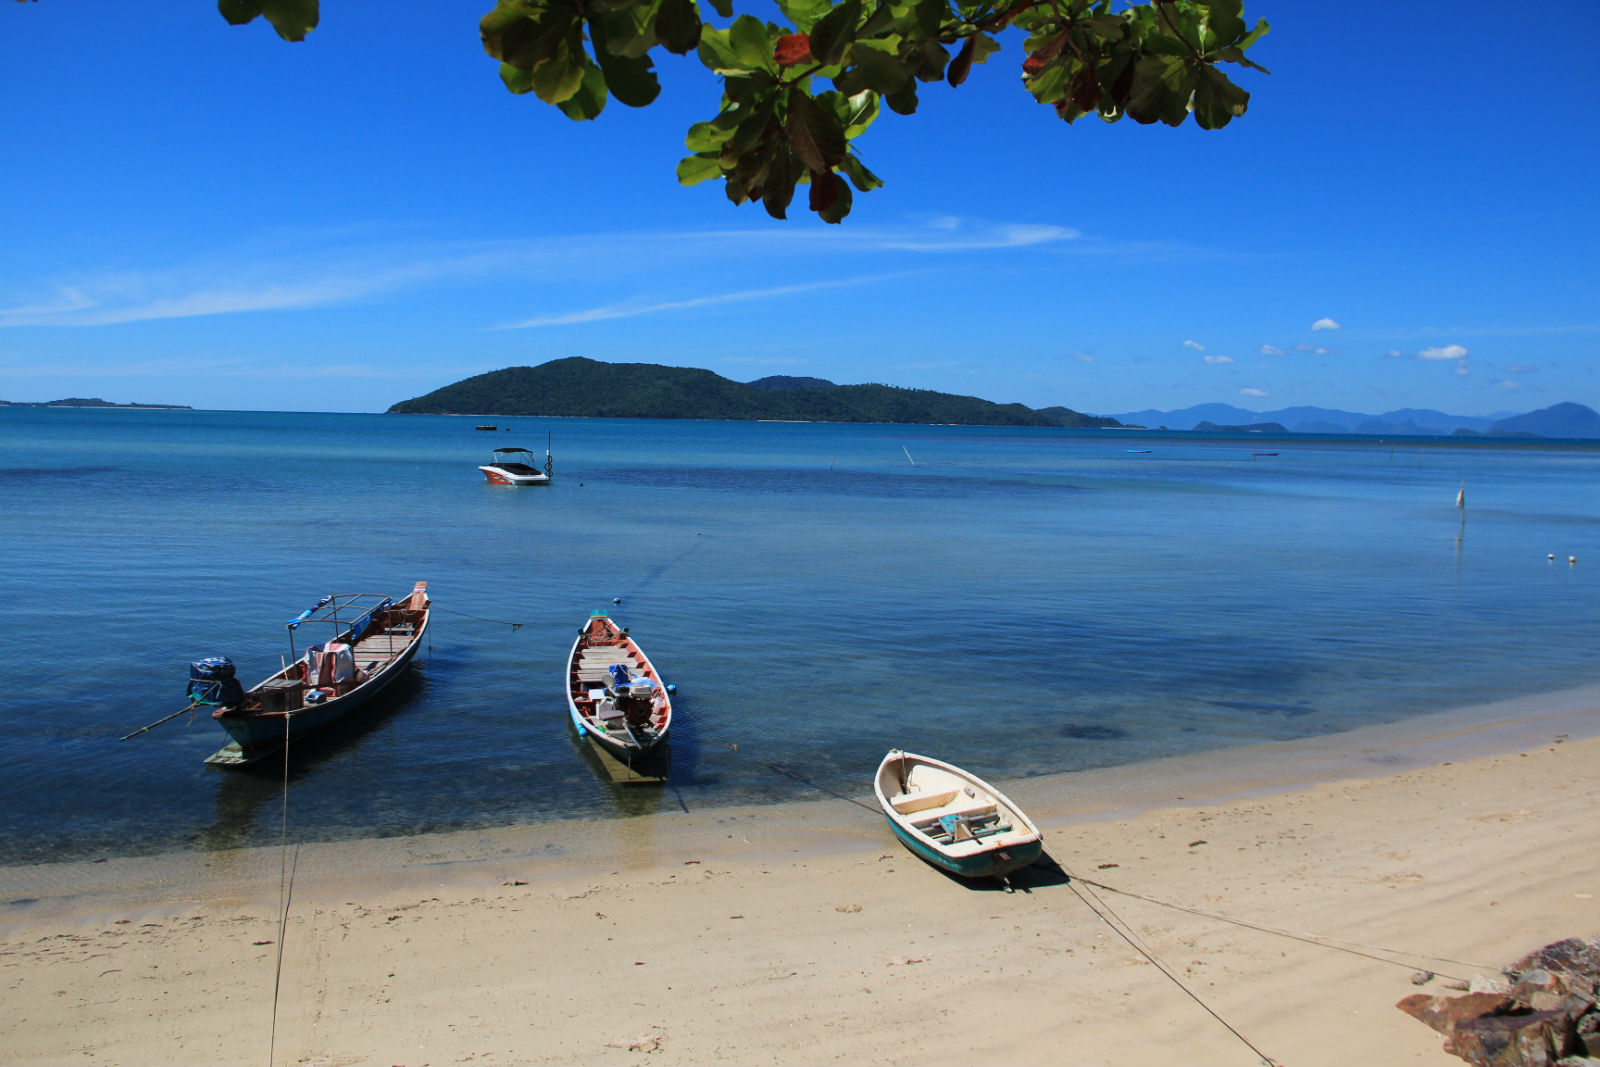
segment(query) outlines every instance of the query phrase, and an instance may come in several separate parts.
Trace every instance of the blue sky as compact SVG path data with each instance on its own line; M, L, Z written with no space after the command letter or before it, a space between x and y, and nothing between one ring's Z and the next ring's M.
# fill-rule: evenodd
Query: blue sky
M1250 54L1274 73L1234 75L1253 94L1249 113L1223 131L1061 122L1020 88L1016 38L958 90L925 85L917 116L883 115L856 147L887 187L856 198L851 218L831 228L797 208L786 223L726 201L717 182L683 189L673 177L688 124L715 114L718 88L699 65L662 55L663 97L643 111L612 104L595 123L573 123L539 101L506 93L476 34L488 1L395 0L382 6L324 0L321 26L301 45L281 42L264 22L229 28L209 4L41 0L0 7L0 84L5 96L0 181L0 400L37 401L76 395L221 409L374 411L476 373L570 356L706 368L741 382L777 373L899 385L1103 414L1222 401L1258 411L1303 404L1370 412L1422 406L1462 414L1527 411L1570 400L1600 409L1600 62L1600 3L1562 0L1520 9L1472 0L1451 5L1251 3L1245 13L1274 27Z

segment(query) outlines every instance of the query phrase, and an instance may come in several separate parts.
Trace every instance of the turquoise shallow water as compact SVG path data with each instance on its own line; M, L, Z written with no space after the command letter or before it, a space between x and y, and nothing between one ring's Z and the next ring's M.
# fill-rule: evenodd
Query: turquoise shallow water
M287 645L283 623L328 591L402 594L426 578L437 609L430 646L393 699L292 754L287 817L296 840L378 835L869 792L872 769L892 745L944 757L995 779L1118 764L1263 740L1289 739L1595 681L1600 553L1600 445L1435 440L1280 439L1006 429L497 418L498 433L474 431L475 419L417 416L11 409L0 412L0 538L8 559L0 583L13 625L1 649L1 863L277 842L284 813L280 765L252 774L202 765L224 738L210 721L177 722L123 744L117 737L180 707L190 659L228 654L248 686L275 668ZM572 633L595 607L627 624L678 691L667 786L615 787L567 725L560 676ZM542 449L551 435L556 483L522 490L487 485L475 468L497 444Z

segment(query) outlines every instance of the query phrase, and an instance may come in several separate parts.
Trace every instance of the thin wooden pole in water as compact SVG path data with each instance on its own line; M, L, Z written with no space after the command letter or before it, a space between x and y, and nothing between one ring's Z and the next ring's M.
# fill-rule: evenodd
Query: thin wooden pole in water
M916 462L909 452L909 449L903 445L902 447L908 459L913 467L917 466Z
M200 706L200 702L196 701L192 703L187 707L171 714L157 721L147 725L127 735L122 736L119 740L124 741L139 735L195 709Z

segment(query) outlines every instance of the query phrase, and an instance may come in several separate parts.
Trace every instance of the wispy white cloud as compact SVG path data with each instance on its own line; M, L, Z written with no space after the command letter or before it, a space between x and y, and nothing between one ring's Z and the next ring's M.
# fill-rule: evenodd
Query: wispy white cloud
M1524 387L1522 383L1517 381L1508 379L1494 383L1494 388L1503 392L1514 392L1522 390Z
M801 256L825 256L832 271L845 257L858 257L865 277L889 278L888 272L870 273L882 253L1005 253L1070 242L1081 236L1075 229L1049 224L1014 224L947 216L896 228L756 230L592 234L516 241L428 241L382 235L370 227L274 235L253 244L246 242L202 260L109 270L84 270L57 279L8 280L0 292L0 328L26 326L83 327L243 313L278 312L395 300L408 294L489 281L511 286L533 280L601 278L612 293L705 270L725 278L728 269L783 280L772 264L781 260L788 275L805 274L814 264ZM590 310L588 321L641 313L628 309L644 297ZM768 286L767 295L811 291L812 283ZM657 310L697 304L665 301ZM553 320L545 315L525 322Z
M1186 339L1181 342L1182 346L1197 351L1205 351L1205 345L1191 339Z
M1301 343L1294 346L1294 351L1309 353L1319 355L1331 355L1333 350L1325 347L1313 345L1306 343Z
M1244 388L1239 391L1241 395L1257 398L1264 398L1269 395L1267 392L1257 388Z
M1330 318L1325 317L1314 322L1311 326L1311 331L1336 330L1341 330L1341 325Z
M1427 361L1447 361L1464 359L1468 354L1468 349L1458 344L1425 348L1418 352L1418 358Z
M1208 364L1218 365L1225 364L1230 364L1236 362L1233 358L1226 355L1207 355L1203 357L1203 361Z
M1077 353L1074 357L1075 361L1077 362L1086 364L1094 362L1094 358L1092 355L1083 353Z
M1509 363L1504 365L1504 369L1507 373L1516 374L1531 374L1538 373L1540 367L1519 363Z
M1266 356L1281 356L1286 354L1284 349L1268 344L1262 344L1259 350L1260 354Z
M651 302L625 302L531 318L501 325L495 329L521 329L581 324L669 312L772 299L827 289L869 284L903 276L908 272L890 274L826 280L760 289L742 290L675 300Z

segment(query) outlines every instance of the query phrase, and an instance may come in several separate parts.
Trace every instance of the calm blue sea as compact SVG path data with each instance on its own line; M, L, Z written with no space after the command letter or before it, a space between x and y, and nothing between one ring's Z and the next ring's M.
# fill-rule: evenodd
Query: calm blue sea
M190 660L227 654L248 686L275 669L288 646L284 622L328 592L404 593L425 578L436 606L431 645L392 700L292 754L288 808L293 840L383 835L870 792L870 775L889 746L940 755L995 779L1110 765L1270 739L1289 739L1595 681L1600 632L1600 445L1212 436L937 427L315 414L0 410L0 588L9 624L0 651L0 863L277 843L283 816L281 762L253 773L202 764L225 738L209 719L179 720L125 743L118 737L181 707ZM668 784L618 787L570 729L561 692L564 657L578 625L600 607L629 627L677 691ZM549 435L557 477L550 488L495 488L475 468L495 445L544 449Z

